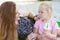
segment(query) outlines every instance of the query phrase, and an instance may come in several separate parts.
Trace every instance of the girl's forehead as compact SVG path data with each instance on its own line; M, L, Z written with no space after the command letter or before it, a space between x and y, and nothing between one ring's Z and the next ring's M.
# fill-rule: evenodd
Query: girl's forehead
M42 7L44 8L40 7L38 11L47 11L47 8L46 8Z
M44 6L39 6L39 9L47 9L49 7L47 6L42 5Z
M40 4L39 9L45 9L49 8L49 5L45 4Z

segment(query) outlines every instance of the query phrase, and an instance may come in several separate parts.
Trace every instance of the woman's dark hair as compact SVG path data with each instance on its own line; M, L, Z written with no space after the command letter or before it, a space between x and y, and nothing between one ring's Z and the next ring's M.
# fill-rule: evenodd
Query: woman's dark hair
M16 30L15 17L16 19L16 4L14 2L8 1L1 4L1 16L2 22L1 23L1 27L0 32L1 30L0 34L2 38L0 39L3 40L1 39L8 40L14 40L14 33ZM15 35L16 35L16 34L15 33Z

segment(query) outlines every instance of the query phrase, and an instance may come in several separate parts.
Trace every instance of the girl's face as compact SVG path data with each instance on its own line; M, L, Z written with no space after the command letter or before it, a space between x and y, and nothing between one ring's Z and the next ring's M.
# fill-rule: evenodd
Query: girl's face
M48 17L48 12L46 8L44 7L40 7L39 10L39 15L41 19L48 19L49 15Z

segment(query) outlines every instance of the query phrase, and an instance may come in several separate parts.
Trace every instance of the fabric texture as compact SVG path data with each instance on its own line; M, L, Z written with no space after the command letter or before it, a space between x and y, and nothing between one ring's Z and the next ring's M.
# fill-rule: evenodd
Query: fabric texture
M45 23L40 20L39 20L35 23L34 27L38 29L38 33L39 35L43 34L44 29L45 25ZM56 22L54 21L50 21L49 23L50 25L48 26L50 26L48 30L50 34L51 33L54 32L52 31L58 29L58 26ZM53 40L49 38L48 38L45 40ZM46 29L46 28L45 27L45 29Z
M28 34L29 35L32 31L33 33L33 28L34 28L32 23L30 19L24 17L20 17L18 28L18 36L22 38L26 38Z

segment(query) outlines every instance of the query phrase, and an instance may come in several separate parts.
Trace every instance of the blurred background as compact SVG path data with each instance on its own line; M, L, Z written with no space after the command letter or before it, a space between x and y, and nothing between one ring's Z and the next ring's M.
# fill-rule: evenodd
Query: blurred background
M60 27L60 0L0 0L0 6L1 4L2 3L6 1L14 1L17 5L16 4L17 10L18 11L21 13L25 13L29 11L32 11L35 17L36 14L37 16L38 14L38 7L40 4L40 3L44 2L50 4L48 5L52 6L53 10L53 14L52 19L57 21L57 22Z

